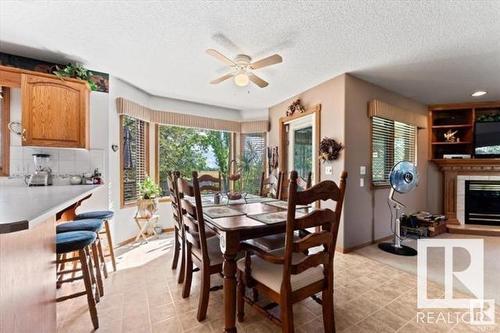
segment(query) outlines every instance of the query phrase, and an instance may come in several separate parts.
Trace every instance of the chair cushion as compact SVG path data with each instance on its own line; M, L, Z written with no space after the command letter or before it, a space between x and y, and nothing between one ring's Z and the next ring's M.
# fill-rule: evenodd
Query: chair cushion
M251 274L252 278L276 292L279 293L281 288L283 271L283 265L270 263L252 254L251 259ZM313 267L297 275L291 275L291 283L292 291L300 289L323 279L324 279L323 266L319 265L320 266ZM306 257L303 253L293 253L292 261L295 265ZM238 270L245 272L245 257L237 261ZM271 253L277 256L282 256L284 251L282 249L270 252Z
M211 237L207 239L207 248L211 266L221 264L223 261L223 256L220 247L220 239L217 237ZM201 259L202 258L201 253L201 249L192 247L192 250L193 254L197 256L197 257Z
M110 219L113 217L114 213L113 211L89 211L91 212L86 212L79 214L76 215L75 220L86 219Z
M285 233L270 235L252 239L244 241L245 242L256 246L266 251L272 251L286 247L285 246ZM297 233L294 233L294 240L299 240L299 237Z
M72 232L67 232L56 234L56 250L58 254L60 254L79 250L91 244L95 241L96 237L96 233L89 231L70 231Z
M101 230L103 226L102 220L98 219L83 219L75 221L68 222L57 225L56 230L57 233L67 232L74 231L86 231L97 232Z

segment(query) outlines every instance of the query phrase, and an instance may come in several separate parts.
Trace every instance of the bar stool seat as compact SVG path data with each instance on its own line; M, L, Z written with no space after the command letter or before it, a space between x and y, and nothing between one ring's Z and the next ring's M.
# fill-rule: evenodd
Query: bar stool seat
M103 228L103 223L101 219L82 219L57 225L56 230L57 233L62 233L74 231L89 231L97 233Z
M95 242L96 238L96 233L89 231L73 231L69 232L58 233L56 236L56 250L57 254L61 254L80 250L90 245Z
M88 219L100 219L105 220L110 219L114 216L114 212L105 210L103 211L94 211L86 212L79 214L76 215L75 220Z
M111 257L111 261L114 271L116 271L116 259L114 253L113 243L111 233L110 224L110 220L114 217L114 212L109 210L104 210L100 211L92 211L81 213L76 215L74 219L76 221L81 220L92 219L96 219L104 221L104 229L98 232L106 235L106 237L109 251L109 255L106 255ZM102 258L103 263L105 258ZM106 278L108 273L105 273Z

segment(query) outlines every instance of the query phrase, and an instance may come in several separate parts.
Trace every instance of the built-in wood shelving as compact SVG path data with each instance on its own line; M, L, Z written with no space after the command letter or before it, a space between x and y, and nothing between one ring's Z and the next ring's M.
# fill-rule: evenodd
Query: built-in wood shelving
M465 103L455 104L447 104L433 105L429 106L429 159L434 160L442 160L444 155L452 154L469 155L474 159L474 136L475 124L477 115L486 112L496 111L500 112L500 101L492 102ZM444 135L450 130L457 131L456 136L459 140L458 142L447 142Z

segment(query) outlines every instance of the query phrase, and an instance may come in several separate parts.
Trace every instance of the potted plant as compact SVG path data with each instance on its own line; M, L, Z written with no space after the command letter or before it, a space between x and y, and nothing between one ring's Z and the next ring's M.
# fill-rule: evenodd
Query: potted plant
M56 66L56 70L52 73L62 80L67 77L80 79L86 81L91 91L97 91L97 87L96 82L92 81L92 77L93 73L80 64L76 64L68 63L65 67L61 68L58 66Z
M151 177L147 176L144 180L140 185L139 189L140 197L137 202L138 206L138 211L137 216L143 218L150 218L156 213L158 205L158 198L161 193L161 189L159 185L155 183Z

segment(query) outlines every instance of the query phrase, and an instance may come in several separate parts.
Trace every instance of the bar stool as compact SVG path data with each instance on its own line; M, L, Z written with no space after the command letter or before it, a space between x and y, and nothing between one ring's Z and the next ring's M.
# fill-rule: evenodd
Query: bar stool
M110 254L106 256L110 256L113 268L113 271L116 271L116 261L113 246L112 239L109 222L114 216L114 211L92 211L79 214L75 215L75 220L90 219L98 219L103 220L104 224L104 229L101 234L105 233L106 235L109 250Z
M103 221L99 219L87 219L83 220L80 220L63 223L56 226L56 231L58 234L61 233L77 231L85 231L94 232L96 235L96 239L91 245L92 250L91 252L93 257L96 276L97 280L98 288L100 296L104 296L104 289L102 281L100 264L102 264L102 269L105 279L108 276L103 253L102 246L99 234L103 227ZM73 270L75 270L77 265L77 261L75 260ZM75 271L73 275L74 278Z
M90 253L89 248L96 240L96 233L89 231L72 231L56 234L56 241L57 265L67 262L80 261L82 276L74 277L66 280L62 280L61 283L72 282L76 280L83 279L85 287L85 291L78 292L68 295L59 297L55 300L59 302L86 295L90 314L94 329L99 329L98 317L95 303L99 301L99 292L93 291L95 281L96 281L92 267L92 259ZM72 252L78 252L77 256L61 259L62 255ZM57 275L69 273L74 270L67 271L58 271Z

